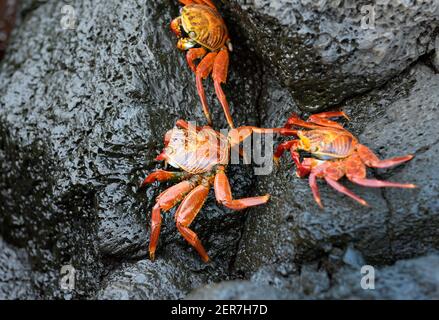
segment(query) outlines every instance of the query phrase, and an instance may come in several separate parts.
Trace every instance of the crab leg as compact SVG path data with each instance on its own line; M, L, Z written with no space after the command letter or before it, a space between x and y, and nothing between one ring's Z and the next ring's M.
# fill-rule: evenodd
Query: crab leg
M371 179L361 178L351 177L348 179L359 185L365 186L368 187L378 187L376 188L383 187L388 187L405 188L412 189L417 187L416 185L407 183L398 183L386 181L375 179Z
M196 71L196 82L197 90L201 100L203 111L207 119L210 126L212 125L212 121L208 106L206 97L202 81L208 77L212 70L217 53L211 52L205 56L203 60L198 64Z
M280 134L286 136L297 136L297 130L294 130L286 128L261 128L250 126L244 126L231 130L229 134L230 142L232 146L239 144L247 138L253 133L268 134Z
M358 202L363 205L368 206L367 202L360 197L355 194L347 188L339 183L338 180L344 176L345 172L344 166L344 162L323 162L319 165L315 166L319 162L312 158L308 158L305 160L311 161L310 166L313 168L309 177L309 183L315 199L319 206L323 208L318 190L316 178L319 177L323 177L328 184L336 190L350 197Z
M273 157L276 163L280 160L279 159L283 154L286 150L289 150L299 142L298 140L291 140L282 143L279 145L278 146L275 152Z
M336 190L350 197L355 200L361 204L365 206L368 206L368 203L363 199L355 194L347 188L335 180L332 179L326 176L325 177L325 181L332 187Z
M370 187L387 187L410 188L415 188L417 187L413 184L398 183L373 179L366 179L366 167L362 159L359 154L355 154L348 158L344 161L346 166L346 175L349 180L359 185Z
M227 207L233 210L241 210L249 207L254 206L260 205L265 203L269 200L270 196L268 194L263 196L253 197L238 199L233 199L230 184L226 175L224 172L224 167L220 166L217 171L217 173L215 176L214 185L215 195L218 202Z
M162 219L161 216L161 209L165 212L169 210L175 206L179 202L183 199L185 195L193 189L197 185L196 181L191 181L187 180L179 183L173 186L166 190L157 197L157 201L152 211L151 222L151 228L149 250L151 260L154 260L155 256L155 253L160 233Z
M293 114L290 118L288 118L287 122L285 125L286 128L291 128L289 127L296 126L311 129L317 129L321 128L321 126L316 124L313 124L309 122L303 120L299 118L297 114Z
M308 118L307 122L312 122L322 126L343 129L343 126L336 122L329 120L331 118L339 117L343 117L349 120L349 118L344 112L340 111L331 111L327 112L324 112L312 115Z
M177 127L183 128L187 130L195 128L195 129L197 132L202 130L204 128L197 126L195 126L188 122L184 120L181 119L177 120L176 125Z
M320 192L319 192L316 178L316 174L315 172L311 172L309 176L309 184L315 200L320 207L323 208L322 202L321 201Z
M173 172L162 170L156 170L156 171L148 175L144 180L140 186L140 189L144 187L148 184L150 184L156 181L163 182L163 181L174 180L186 179L190 177L192 175L191 174L184 172Z
M197 215L201 209L204 203L207 198L209 190L209 184L205 183L198 186L191 191L184 199L180 205L175 215L177 228L181 234L186 240L189 244L193 246L202 258L204 262L208 262L209 258L196 233L188 228Z
M301 166L300 159L298 152L296 151L299 143L300 143L300 140L291 140L282 143L278 146L274 154L273 158L276 164L277 162L278 164L280 158L286 150L290 150L290 152L292 156L293 161L295 162L296 166Z
M226 117L227 122L231 128L234 128L233 120L230 113L230 109L225 95L222 89L221 84L226 83L229 63L229 57L228 50L224 48L224 49L220 50L217 55L214 62L213 68L212 77L214 81L214 85L216 94L221 104Z
M193 72L196 72L196 67L194 63L195 60L203 58L206 54L207 53L206 49L205 49L201 47L199 48L195 48L189 49L186 55L187 62L189 66Z
M367 166L377 168L386 168L401 164L412 159L415 156L411 155L408 155L384 160L380 160L370 149L363 145L359 144L357 147L357 151L362 160Z

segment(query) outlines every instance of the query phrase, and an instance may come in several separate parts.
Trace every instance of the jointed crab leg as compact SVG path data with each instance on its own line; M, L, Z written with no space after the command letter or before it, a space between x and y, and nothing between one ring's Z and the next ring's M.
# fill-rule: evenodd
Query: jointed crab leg
M140 189L144 187L148 184L150 184L156 181L163 182L163 181L174 180L178 180L190 178L191 174L184 172L174 172L162 170L156 170L156 171L148 175L144 180L140 186Z
M150 257L154 261L155 253L159 237L162 219L161 216L161 211L166 212L172 208L185 197L185 195L193 189L197 185L197 181L185 180L171 187L160 194L152 211L151 224L151 229L149 249Z
M297 126L304 127L302 128L317 129L322 127L328 127L340 129L343 129L343 126L336 122L329 120L331 118L340 117L344 117L349 120L348 116L344 112L340 111L332 111L328 112L324 112L316 114L310 116L307 121L301 120L295 113L290 117L287 122L286 127Z
M206 79L212 71L214 62L217 55L217 53L212 52L207 54L203 60L199 63L196 69L196 82L197 90L201 100L202 104L203 111L207 119L210 126L212 125L212 120L209 111L202 80Z
M203 58L207 53L207 51L205 48L199 47L201 48L195 48L189 49L187 54L186 55L187 62L189 66L192 70L195 73L197 68L194 63L195 60Z
M254 133L267 134L279 134L287 136L297 135L297 130L294 130L286 128L260 128L252 126L244 126L232 130L229 134L230 142L232 146L236 145L240 143L250 136L250 135Z
M301 119L299 117L297 114L293 114L287 121L285 125L286 128L291 128L292 126L296 126L311 129L317 129L322 127L319 125L308 122Z
M311 115L308 119L307 122L312 122L319 125L327 127L338 128L343 128L343 126L336 122L329 120L331 118L339 117L343 117L348 120L349 120L349 118L344 112L340 111L329 111Z
M233 199L230 185L227 177L224 171L224 167L219 166L217 172L215 176L214 186L215 194L217 201L227 207L234 210L241 210L249 207L263 204L268 201L270 196L268 195L238 199Z
M336 190L350 197L355 200L361 204L365 206L368 206L368 203L360 197L355 194L347 188L339 183L339 182L330 178L325 176L325 181L332 187ZM319 204L322 207L321 201Z
M216 94L222 106L228 123L231 128L234 128L233 121L230 113L230 109L224 93L222 89L221 84L226 82L229 62L229 55L227 50L221 50L218 52L212 52L208 53L196 68L193 63L194 59L201 57L203 50L193 49L198 51L192 51L188 53L187 58L189 65L194 71L195 69L197 90L202 103L203 110L208 120L208 124L212 125L211 117L209 111L202 81L208 77L210 73L212 73Z
M178 121L177 119L176 126L177 126L181 128L187 129L187 130L195 128L195 129L197 132L202 130L202 127L192 125L192 124L184 120L180 119Z
M221 104L226 117L227 122L231 128L234 128L233 120L230 113L230 109L225 95L222 89L221 84L226 83L227 79L228 68L229 62L229 55L227 49L221 49L218 53L214 63L212 75L213 80L216 94Z
M309 184L315 200L320 207L323 208L320 195L318 188L316 176L316 174L315 172L311 172L308 179L309 179Z
M398 165L412 159L414 155L409 155L382 160L379 159L370 149L363 145L359 144L357 148L358 153L362 160L367 166L377 168L386 168Z
M365 161L361 157L360 153L357 155L353 155L349 158L344 161L346 166L346 175L349 180L357 184L368 187L386 187L409 188L416 188L416 185L412 184L404 183L398 183L380 180L374 179L366 179L366 170ZM411 160L412 156L407 156L399 158L410 158L407 160ZM390 161L388 160L377 160L380 161ZM406 159L402 162L407 161Z
M343 161L333 162L323 162L319 165L320 161L312 158L305 158L304 161L311 172L309 176L309 183L315 200L322 209L323 207L318 189L316 178L320 177L324 178L327 183L336 190L350 197L358 202L363 205L368 206L367 202L344 186L337 181L345 175Z
M196 250L202 258L203 262L207 262L209 258L196 233L188 228L197 215L202 207L204 203L207 198L209 190L209 183L205 181L205 182L199 185L190 192L184 199L180 205L175 215L176 223L177 228L181 234Z

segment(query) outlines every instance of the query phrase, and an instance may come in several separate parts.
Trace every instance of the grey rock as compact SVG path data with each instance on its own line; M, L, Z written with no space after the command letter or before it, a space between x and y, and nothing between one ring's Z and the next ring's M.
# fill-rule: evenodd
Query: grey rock
M361 253L350 245L346 250L345 254L343 256L343 262L348 265L352 267L360 267L366 264L363 257Z
M373 283L374 287L366 290L361 287L361 278L367 273L361 274L359 269L343 268L337 274L333 275L333 287L329 290L321 294L318 298L331 299L377 299L412 300L416 299L421 300L430 299L435 300L439 299L439 256L435 253L430 255L410 260L401 260L390 266L374 270L375 279ZM368 271L367 275L371 275Z
M126 264L106 277L103 287L98 294L98 299L109 300L133 300L182 299L186 294L188 289L202 286L201 278L193 274L187 269L169 261L159 260L155 262L148 260L141 260L133 264Z
M8 245L0 236L0 300L25 299L33 299L38 298L37 294L33 290L31 283L31 266L26 252L22 249L18 249Z
M409 181L419 186L416 190L405 192L395 189L383 189L383 195L388 205L389 210L388 227L390 239L390 246L394 259L410 258L417 254L422 254L433 248L439 248L438 230L439 226L439 173L436 158L439 154L439 128L437 124L439 120L439 75L432 73L430 69L421 65L411 69L412 77L415 83L408 96L389 105L383 114L374 121L365 126L364 132L360 136L360 140L373 149L378 151L380 156L384 158L390 157L403 153L415 154L415 158L404 166L377 173L380 178L398 181Z
M332 189L323 183L319 183L324 209L320 210L313 199L307 180L295 177L292 161L285 156L280 169L270 176L261 176L258 180L258 189L268 190L272 197L270 206L252 209L248 217L235 264L236 270L248 276L265 265L273 265L281 271L283 265L305 263L309 261L327 261L335 250L352 246L362 254L366 262L381 265L394 263L398 259L414 257L438 248L439 206L439 179L437 162L439 130L437 124L439 94L439 76L420 63L410 71L386 86L363 97L351 101L344 109L353 119L348 128L358 135L361 142L370 147L382 158L411 153L416 155L412 161L399 167L377 172L370 171L369 175L388 180L416 183L418 189L386 189L380 190L355 186L345 181L343 183L370 204L371 208L363 207ZM276 90L262 98L268 105L264 126L270 126L274 123L285 123L287 112L298 111L295 106L284 107L277 97L281 95ZM278 113L270 111L281 105Z
M436 72L439 72L439 35L436 35L436 37L434 43L432 61L433 67L435 68Z
M430 299L437 300L439 296L439 256L435 253L418 258L398 261L393 265L380 268L371 266L362 272L361 267L343 266L334 273L330 273L326 270L312 264L304 265L298 274L288 276L283 279L281 287L267 280L277 276L272 272L261 269L252 277L251 281L227 281L216 284L212 284L196 290L187 296L187 299L319 299L386 299L395 300L416 299L421 300ZM373 280L364 281L362 277L373 277ZM362 288L362 281L368 285L368 289Z
M380 1L331 0L327 1L283 0L274 1L264 0L227 0L229 25L233 28L232 37L236 34L237 41L245 39L254 51L293 94L302 109L310 111L315 111L331 105L337 105L344 100L381 85L404 70L420 57L433 50L432 45L435 33L439 25L439 4L436 0L419 1L384 0ZM366 19L374 11L374 19Z
M269 286L257 284L250 281L240 280L236 280L232 281L226 281L219 283L206 285L205 287L200 288L189 294L186 298L188 300L284 300L296 298L295 294Z
M17 9L18 5L18 1L14 0L12 1L1 1L0 4L0 60L1 60L7 47L7 42L15 24Z

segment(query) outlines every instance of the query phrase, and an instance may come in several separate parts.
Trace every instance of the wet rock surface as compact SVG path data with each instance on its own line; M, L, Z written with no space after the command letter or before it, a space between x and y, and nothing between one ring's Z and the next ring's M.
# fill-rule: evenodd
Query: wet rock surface
M332 189L323 182L319 183L324 209L320 209L314 201L307 179L299 179L295 175L291 160L285 157L280 168L271 175L258 177L258 188L266 190L272 194L272 201L269 207L252 209L249 214L235 264L236 269L247 276L265 265L276 265L279 273L286 275L297 271L294 267L317 259L324 264L336 252L352 245L361 252L368 263L377 264L390 264L398 259L411 257L426 253L438 247L437 228L439 224L439 209L437 200L439 195L439 176L433 159L437 154L439 130L436 125L438 114L438 96L439 76L421 63L399 78L365 97L353 100L343 108L353 119L346 126L357 134L362 142L370 147L383 159L409 153L417 155L412 161L399 167L377 172L369 169L369 176L394 181L417 183L418 188L413 190L391 189L380 190L356 186L343 180L345 185L368 202L372 206L364 207ZM283 109L278 114L271 111L278 106L277 92L267 94L266 102L274 106L268 110L264 126L285 122ZM361 109L361 116L356 116Z
M0 300L19 299L34 299L38 298L31 285L31 269L29 260L25 250L15 248L9 245L0 237Z
M23 0L19 25L14 32L7 55L0 65L0 232L0 244L0 297L15 298L182 299L190 293L190 298L259 298L264 294L274 299L343 297L375 297L352 289L358 281L358 269L367 262L386 274L381 297L394 298L392 277L409 276L408 270L425 270L437 265L437 255L405 262L396 261L427 254L438 248L439 178L437 171L439 78L420 56L428 52L436 19L429 10L421 6L408 11L399 6L398 17L407 24L390 42L381 42L384 30L396 28L394 23L385 26L383 20L374 34L360 31L356 21L346 19L334 23L342 9L329 10L332 1L299 23L303 29L314 19L333 32L329 47L316 49L315 31L294 31L288 21L288 10L302 9L304 15L312 11L314 4L285 4L287 11L259 0L237 9L235 1L224 1L221 6L234 41L228 84L225 89L236 125L281 126L292 112L300 112L302 107L331 104L375 86L379 88L349 100L342 106L352 119L346 126L383 158L409 153L416 153L416 158L404 166L384 171L370 171L369 175L384 179L417 183L417 190L375 190L345 184L372 205L365 208L320 183L325 210L320 210L313 200L307 180L295 178L291 161L285 156L280 167L267 176L255 176L251 166L233 165L228 168L234 196L239 197L272 193L269 205L242 212L233 212L217 205L212 192L193 225L213 261L206 265L176 231L173 212L163 214L163 225L155 263L147 258L150 212L156 196L171 184L153 185L142 191L137 190L138 183L148 172L163 166L153 161L163 146L163 135L180 118L205 122L196 90L194 77L186 64L184 54L175 50L175 40L167 25L178 13L177 1L115 1L74 2L76 21L72 29L64 29L61 24L63 3ZM216 129L227 127L222 110L215 98L211 82L207 81L207 94ZM60 271L64 265L74 266L77 275L75 291L60 290ZM437 277L421 278L415 271L411 283L425 282L413 297L434 298L434 290L423 290L437 281ZM317 54L336 57L319 70L319 63L312 63ZM353 45L337 53L346 36ZM360 49L353 44L370 41L370 47ZM289 36L299 41L296 53ZM312 43L305 51L301 50L303 41ZM404 50L414 46L417 52L404 54ZM304 93L302 97L291 91L293 87ZM382 84L405 69L402 75ZM413 22L413 13L420 18Z
M245 39L258 55L293 94L302 110L314 111L332 105L336 105L348 98L381 85L404 70L421 56L432 51L435 33L439 25L439 5L437 1L406 1L394 0L376 1L332 0L328 1L282 0L278 1L262 0L227 0L232 22L245 34Z
M374 289L364 290L361 285L358 269L353 269L348 267L341 269L338 273L333 276L334 281L330 290L319 295L319 298L330 299L394 299L398 300L409 299L432 299L437 300L439 296L439 257L436 253L430 255L408 260L401 260L390 266L374 270L375 274ZM368 283L369 287L372 284Z
M12 243L29 251L32 268L42 274L42 278L35 279L35 286L44 292L44 297L63 297L65 293L58 289L59 273L63 265L71 265L78 270L76 297L93 297L99 286L101 275L114 266L103 259L127 260L145 257L148 243L150 211L156 196L169 185L155 185L142 192L137 191L138 182L148 172L159 166L153 160L163 146L163 135L180 118L205 121L195 88L195 79L186 64L184 55L175 49L175 39L167 27L172 17L178 13L178 8L172 0L159 3L143 1L103 1L91 4L85 1L74 3L78 21L73 30L64 30L60 24L62 3L40 3L29 12L26 21L21 24L10 44L10 53L1 64L0 125L1 192L0 221L2 233ZM197 255L177 232L172 214L165 214L157 258L174 257L176 267L195 260L192 271L214 279L225 278L239 238L244 215L216 207L212 195L193 226L215 262L208 267L199 263ZM258 84L254 83L253 76L258 73L257 66L235 63L240 60L238 53L233 59L234 68L229 78L231 107L237 123L255 124L257 120L256 105ZM235 195L241 197L250 192L252 181L250 170L235 166L230 168L231 181ZM217 128L225 127L225 121L219 105L212 97L212 85L208 81L209 99Z
M98 294L98 299L129 300L145 299L149 300L168 299L180 299L184 298L189 288L196 288L203 284L202 277L192 273L190 269L184 266L180 266L171 260L160 259L156 263L149 260L141 260L134 264L128 264L124 265L118 270L113 272L106 280L103 285L103 289Z
M15 23L18 4L18 0L0 0L0 60L2 59L6 49L8 40L13 29Z
M297 299L297 296L291 292L278 289L268 285L263 285L249 281L239 280L235 280L233 281L227 281L216 284L208 285L193 292L186 297L187 300L262 300L278 300Z
M419 258L404 260L400 260L393 265L379 268L368 266L364 269L359 265L353 264L346 261L338 261L337 271L333 273L322 265L314 264L309 264L302 266L300 273L286 277L280 275L273 269L262 269L253 275L250 281L245 285L250 288L268 286L272 290L277 288L279 292L290 294L289 299L394 299L398 300L405 299L438 299L439 293L439 273L438 269L439 257L436 252ZM198 298L207 297L217 299L226 297L241 287L237 284L233 287L227 286L228 282L214 286L207 286L190 295ZM252 299L261 299L265 297L264 293L255 290ZM215 288L225 288L221 291ZM238 297L245 297L245 293Z

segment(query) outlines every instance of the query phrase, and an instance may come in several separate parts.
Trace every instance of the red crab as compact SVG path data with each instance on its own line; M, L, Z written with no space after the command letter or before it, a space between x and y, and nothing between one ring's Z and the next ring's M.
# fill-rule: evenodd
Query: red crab
M296 173L299 178L309 175L309 182L314 198L320 207L323 207L320 198L316 178L323 178L331 187L364 205L368 205L366 201L356 195L338 182L344 175L355 184L370 187L383 187L416 188L414 184L397 183L366 178L366 167L385 168L401 164L412 159L414 155L408 155L385 160L381 160L367 147L359 143L357 139L339 123L329 120L335 117L343 117L348 118L344 112L336 111L315 114L309 117L307 121L303 121L296 114L289 118L285 127L290 128L294 127L302 129L295 130L295 135L298 139L285 142L279 145L274 155L276 163L286 149L290 151L297 168ZM300 162L299 150L307 151L316 158L305 158Z
M171 28L178 38L177 48L184 51L188 51L186 56L188 64L196 75L196 82L197 90L201 100L203 111L211 127L212 123L203 86L202 80L207 78L211 74L214 81L215 91L224 111L228 123L231 128L234 127L228 103L220 83L226 83L229 63L229 51L233 50L227 28L224 21L215 6L211 0L179 0L184 6L179 13L182 14L171 22ZM199 64L195 67L194 60L202 59Z
M198 127L192 126L185 121L179 120L174 128L167 132L164 139L165 147L162 153L158 156L156 160L164 160L171 165L182 170L181 172L173 172L161 170L157 170L146 177L141 186L157 181L178 180L182 181L166 190L157 197L155 206L153 207L151 221L151 231L149 248L150 258L154 259L160 232L161 222L161 211L168 211L181 202L175 214L176 226L181 234L197 251L203 260L207 262L209 258L197 235L189 227L201 209L207 197L211 186L215 189L215 196L218 202L227 207L234 210L241 210L253 206L264 204L269 200L269 195L238 199L233 199L230 185L225 172L229 161L231 148L239 148L239 144L254 132L263 133L276 133L287 134L293 130L283 128L273 129L265 129L247 126L234 129L226 136L214 130L210 126Z

